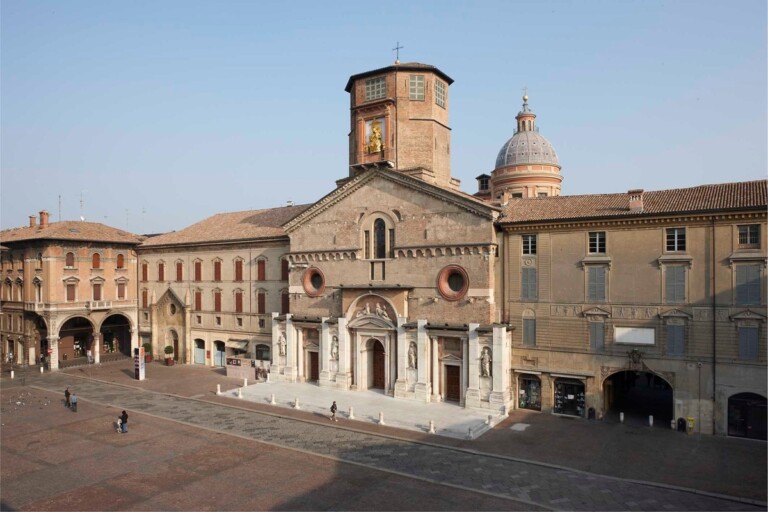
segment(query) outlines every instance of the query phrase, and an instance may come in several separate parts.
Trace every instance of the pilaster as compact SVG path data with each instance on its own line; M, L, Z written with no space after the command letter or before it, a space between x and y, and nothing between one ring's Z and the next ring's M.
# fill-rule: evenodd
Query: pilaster
M510 340L505 326L495 326L493 329L493 336L492 345L493 349L492 370L493 374L492 376L493 388L490 395L489 400L492 409L496 409L500 410L504 407L508 406L510 400L509 385L509 374L506 367L506 362L510 361Z
M466 391L465 402L465 407L480 407L481 399L479 384L479 336L477 330L480 324L474 323L468 325L467 361L468 369L468 386Z
M426 329L427 320L417 320L417 382L415 388L415 398L417 401L430 402L431 392L431 386L428 373L430 366L430 341Z

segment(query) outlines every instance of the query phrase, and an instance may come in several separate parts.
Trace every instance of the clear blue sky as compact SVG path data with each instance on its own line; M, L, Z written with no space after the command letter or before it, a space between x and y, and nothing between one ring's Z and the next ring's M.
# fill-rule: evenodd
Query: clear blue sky
M25 226L28 216L46 208L56 220L69 220L84 217L138 233L178 230L215 213L312 202L333 189L335 180L347 175L349 100L343 89L350 75L392 64L397 40L404 46L399 59L436 65L455 80L450 90L453 172L466 192L476 192L475 176L492 171L498 150L511 135L525 85L541 132L554 145L562 164L563 194L622 192L635 187L653 190L767 177L766 89L766 0L706 1L382 1L378 2L258 1L1 1L1 227Z

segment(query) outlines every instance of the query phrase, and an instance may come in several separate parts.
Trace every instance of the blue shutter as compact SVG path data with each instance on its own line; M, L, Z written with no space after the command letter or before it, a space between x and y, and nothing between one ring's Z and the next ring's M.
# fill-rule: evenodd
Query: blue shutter
M535 319L523 319L523 344L529 346L535 346L536 342L536 323Z
M758 328L754 327L741 327L739 330L739 358L745 360L758 360Z
M761 287L759 265L740 265L736 267L736 304L759 304L761 297Z
M604 324L600 322L589 322L590 336L590 343L592 351L602 351L604 347Z
M592 302L604 302L606 298L605 289L606 291L606 268L602 266L590 266L588 269L588 300Z
M667 355L684 355L684 326L680 325L667 325Z
M531 300L537 300L537 281L536 268L527 267L522 269L521 296L522 299Z

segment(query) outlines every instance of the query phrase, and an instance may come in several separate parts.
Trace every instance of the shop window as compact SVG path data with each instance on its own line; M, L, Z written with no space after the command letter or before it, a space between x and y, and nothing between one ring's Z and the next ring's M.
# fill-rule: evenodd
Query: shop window
M271 360L271 347L267 345L260 344L255 346L255 358L258 360L267 361Z
M531 375L521 375L519 378L519 388L518 407L522 409L536 410L541 411L541 387L540 380L538 377Z
M585 412L585 387L583 382L573 379L557 378L555 381L554 404L554 412L558 414L563 414L583 417Z

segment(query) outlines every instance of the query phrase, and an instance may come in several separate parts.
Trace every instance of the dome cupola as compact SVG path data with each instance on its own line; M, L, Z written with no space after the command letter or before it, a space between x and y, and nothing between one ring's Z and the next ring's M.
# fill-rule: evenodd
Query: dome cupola
M560 184L562 180L559 161L556 152L548 140L540 134L536 125L536 115L529 109L527 93L523 98L522 110L516 115L517 125L514 135L502 146L496 159L495 169L491 172L492 198L500 200L505 192L512 197L540 197L560 194Z

